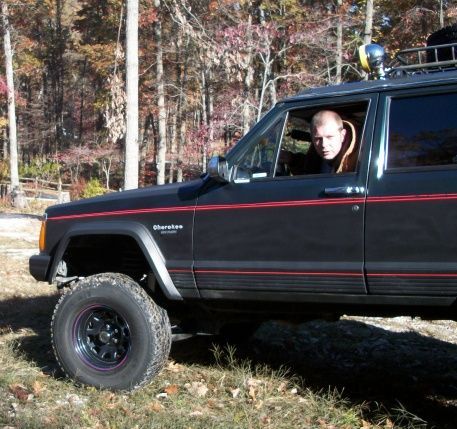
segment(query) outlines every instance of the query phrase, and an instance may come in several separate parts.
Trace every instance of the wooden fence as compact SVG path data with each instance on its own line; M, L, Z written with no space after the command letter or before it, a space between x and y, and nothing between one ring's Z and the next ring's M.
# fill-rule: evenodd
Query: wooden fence
M5 183L0 183L0 199L6 198L6 197L10 192L10 185Z
M36 178L20 178L20 188L25 193L27 198L35 199L54 200L61 202L65 202L70 200L69 192L71 185L58 182L48 181ZM0 183L0 198L5 198L10 192L10 183Z

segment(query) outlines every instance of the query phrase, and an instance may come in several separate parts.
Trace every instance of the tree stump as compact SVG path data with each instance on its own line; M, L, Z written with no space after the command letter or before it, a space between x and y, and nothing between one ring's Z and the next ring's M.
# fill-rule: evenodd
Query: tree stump
M28 207L28 203L26 197L25 192L18 188L14 188L11 193L11 201L14 208L20 209L24 209Z

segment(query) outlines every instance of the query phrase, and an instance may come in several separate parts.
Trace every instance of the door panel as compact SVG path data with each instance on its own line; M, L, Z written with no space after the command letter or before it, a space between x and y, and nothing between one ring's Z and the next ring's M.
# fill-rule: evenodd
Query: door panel
M375 141L380 143L374 153L369 182L369 195L366 208L366 267L368 288L371 294L450 296L457 295L457 242L454 238L457 233L457 166L453 159L457 154L457 127L453 126L457 112L457 92L453 96L446 87L446 92L437 90L432 94L424 94L417 91L408 93L406 98L399 98L401 94L393 93L382 96L380 109L387 117L392 110L390 121L384 121L391 126L382 128L381 117ZM410 103L415 109L408 109Z
M368 153L363 137L361 156L358 172L353 173L316 175L268 178L237 183L216 184L199 196L195 217L194 236L194 273L201 296L207 298L262 299L281 300L281 294L288 299L293 294L299 300L316 293L337 294L366 294L363 267L364 238L363 232L366 179L368 167ZM364 136L370 135L372 131L375 103L372 103L366 120ZM347 192L337 192L343 188Z
M276 291L290 292L365 293L365 288L362 274L363 240L362 228L364 197L342 198L321 197L324 186L352 184L358 180L354 177L278 180L241 184L227 184L200 197L196 215L195 230L195 275L200 292L207 290Z

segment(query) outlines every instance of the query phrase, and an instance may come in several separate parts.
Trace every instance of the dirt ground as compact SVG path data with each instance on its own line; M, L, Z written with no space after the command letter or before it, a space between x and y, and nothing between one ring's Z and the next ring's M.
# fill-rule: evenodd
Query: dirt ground
M278 366L284 363L307 384L318 390L336 388L355 403L365 402L378 405L380 409L403 408L427 422L427 427L446 428L457 428L457 323L452 321L428 321L417 318L403 317L389 318L355 317L344 316L337 322L313 321L293 326L276 322L263 324L250 340L240 348L240 354L254 360ZM23 351L52 372L55 368L49 342L49 320L56 297L54 288L46 284L35 282L28 273L28 257L37 252L37 244L40 222L36 215L0 214L0 327L8 326L15 337L23 337ZM171 356L175 361L185 364L204 361L208 356L208 347L213 340L203 337L194 337L174 345ZM34 305L41 309L39 313L33 313L33 318L27 318L27 309Z

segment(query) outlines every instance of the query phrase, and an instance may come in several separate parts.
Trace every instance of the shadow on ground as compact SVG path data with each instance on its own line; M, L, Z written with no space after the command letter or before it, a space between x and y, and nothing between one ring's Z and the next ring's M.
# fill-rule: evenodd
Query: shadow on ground
M47 374L52 375L58 370L58 366L55 361L52 351L50 339L50 323L54 307L58 299L58 295L52 295L48 296L30 297L24 298L20 297L8 299L0 301L0 333L7 333L11 331L18 334L17 345L18 351L24 355L27 359L32 361Z
M260 363L276 368L282 365L289 367L291 376L297 377L303 385L317 392L336 388L353 404L369 403L373 413L380 409L393 410L402 404L405 409L426 421L429 427L448 429L457 428L457 345L442 341L413 332L393 332L356 321L343 320L336 322L312 321L294 327L272 322L265 324L247 341L237 345L237 358L251 360L253 364ZM51 350L49 327L52 314L58 295L9 299L0 302L0 334L18 333L18 349L28 359L32 361L46 373L60 375ZM174 342L170 357L178 363L208 365L214 364L213 343L222 347L226 345L221 338L208 336L196 336L183 340Z
M237 354L242 359L247 358L254 363L265 363L275 368L285 365L291 369L291 374L298 377L303 385L317 392L335 388L354 404L370 403L372 416L380 409L394 410L402 407L427 422L427 426L446 429L457 428L457 345L442 341L413 332L396 333L359 322L346 320L335 322L313 321L294 327L272 322L263 325L250 340L237 346ZM210 350L214 342L223 341L208 337L196 337L173 344L172 358L181 363L191 363L207 364L215 361Z

